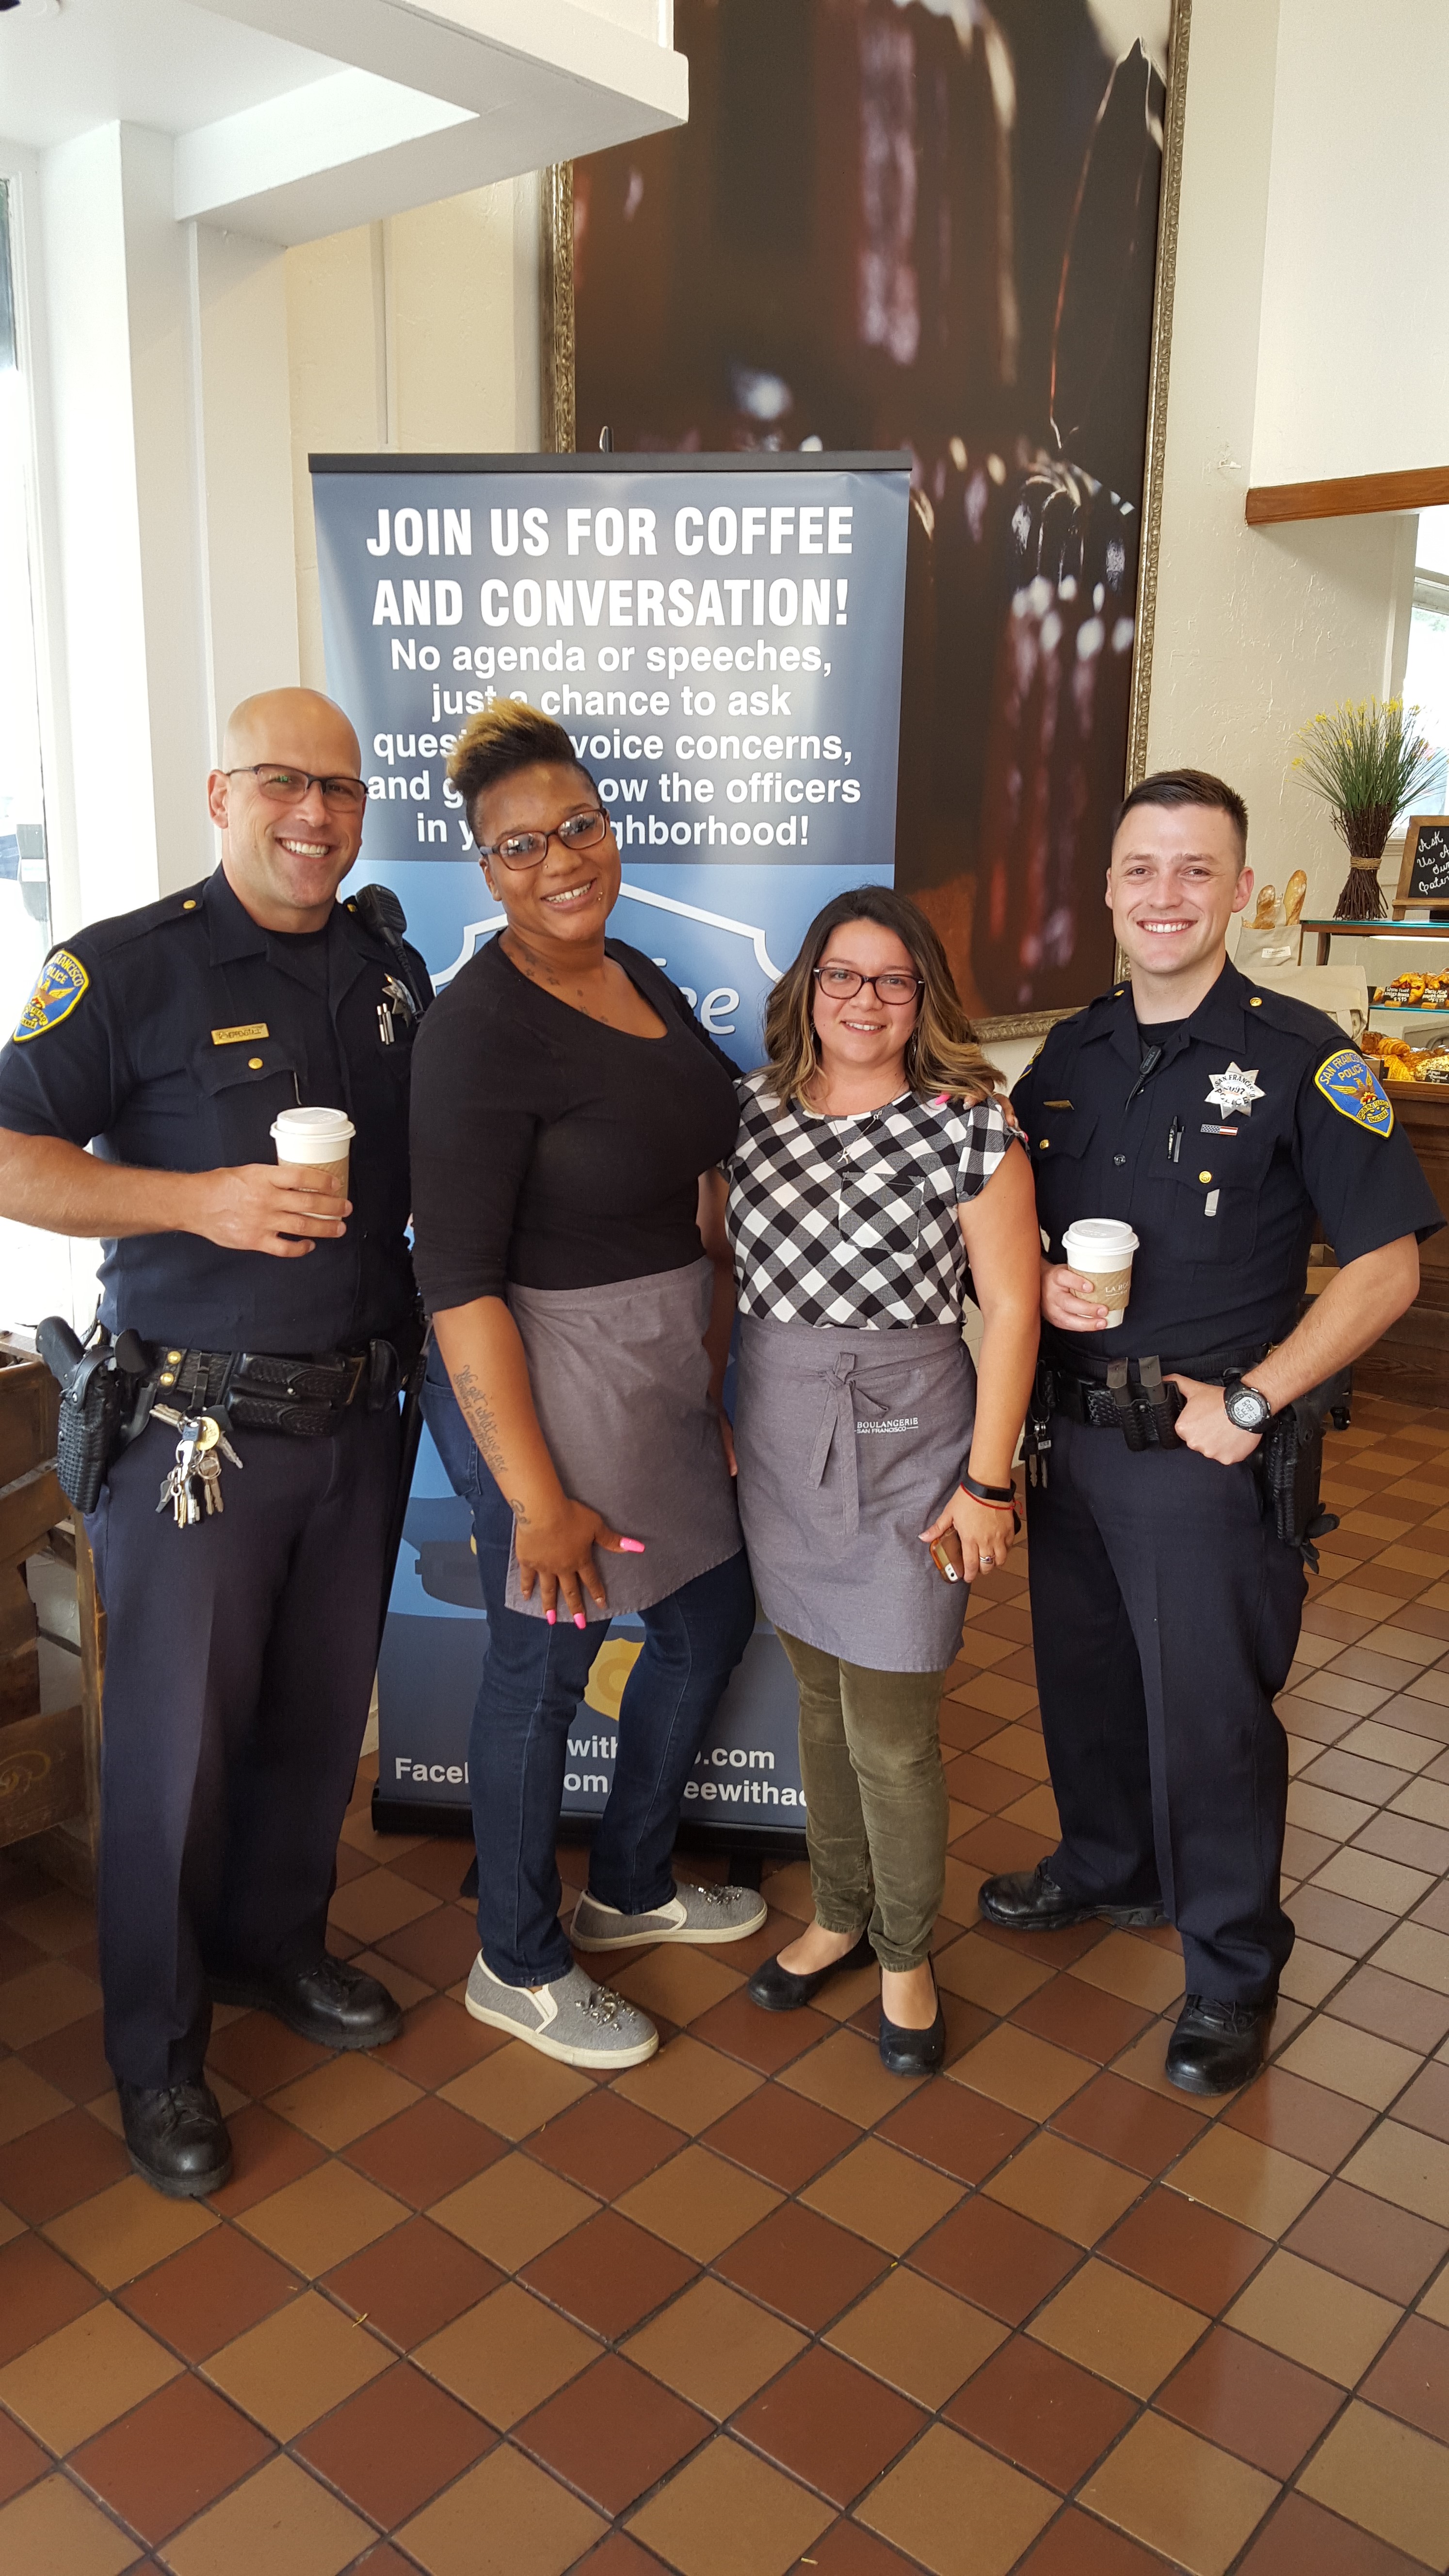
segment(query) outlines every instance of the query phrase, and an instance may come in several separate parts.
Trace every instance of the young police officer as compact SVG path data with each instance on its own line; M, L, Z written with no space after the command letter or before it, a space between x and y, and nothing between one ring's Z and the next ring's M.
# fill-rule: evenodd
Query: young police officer
M1123 804L1113 841L1106 896L1132 977L1051 1033L1012 1096L1031 1149L1044 1234L1042 1370L1034 1412L1044 1442L1029 1495L1031 1588L1042 1719L1063 1838L1037 1872L993 1877L981 1889L982 1912L1008 1929L1171 1920L1182 1934L1188 1995L1166 2058L1169 2077L1188 2091L1219 2094L1244 2082L1259 2067L1293 1928L1278 1900L1287 1784L1286 1742L1272 1705L1293 1661L1306 1586L1302 1553L1279 1530L1259 1454L1266 1425L1371 1345L1417 1294L1418 1242L1445 1222L1379 1083L1326 1015L1251 984L1226 960L1225 930L1251 894L1243 800L1220 780L1187 769L1148 777ZM1112 1331L1087 1279L1061 1265L1063 1230L1086 1217L1128 1219L1138 1238L1124 1323ZM1315 1213L1338 1257L1338 1273L1297 1324Z
M88 1528L108 1619L102 1776L100 1942L106 2041L133 2165L163 2193L197 2196L226 2181L231 2148L217 2103L202 2079L213 1999L263 2006L322 2046L368 2048L397 2034L399 2011L382 1986L324 1950L335 1855L370 1699L386 1534L399 1471L398 1367L418 1348L408 1248L407 1126L411 1030L429 991L420 960L409 958L410 998L395 953L334 895L359 852L366 801L355 734L339 709L313 692L288 688L247 701L234 715L208 792L223 862L209 880L81 932L53 954L0 1066L0 1213L63 1233L104 1238L102 1321L140 1339L160 1414L115 1459ZM349 1191L280 1177L269 1129L279 1110L301 1104L344 1108L354 1124ZM176 1423L209 1407L242 1465L217 1448L223 1509L186 1526L157 1496L179 1450Z

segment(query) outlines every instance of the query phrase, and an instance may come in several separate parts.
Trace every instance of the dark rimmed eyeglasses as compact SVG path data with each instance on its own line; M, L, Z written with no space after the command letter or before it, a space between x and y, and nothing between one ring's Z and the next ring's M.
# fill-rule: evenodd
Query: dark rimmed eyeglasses
M922 978L894 971L870 976L842 966L825 965L812 968L812 975L828 998L843 1000L856 997L865 985L870 985L880 1003L889 1007L907 1007L923 988Z
M511 869L522 871L534 868L544 859L550 841L557 840L564 850L575 851L597 845L611 828L608 817L599 809L592 808L569 816L558 826L548 832L524 831L507 834L495 845L477 844L482 858L496 858Z
M221 773L228 778L238 775L252 775L260 792L270 800L282 804L301 801L313 785L318 787L326 803L356 810L366 804L368 792L366 782L361 778L344 775L322 775L305 773L274 764L253 764Z

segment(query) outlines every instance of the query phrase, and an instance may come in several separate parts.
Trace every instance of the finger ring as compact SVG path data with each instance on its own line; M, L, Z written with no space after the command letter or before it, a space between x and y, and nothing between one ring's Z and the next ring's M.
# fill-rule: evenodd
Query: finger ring
M979 1560L982 1567L988 1567L993 1566L994 1560L991 1554L987 1552L981 1552Z

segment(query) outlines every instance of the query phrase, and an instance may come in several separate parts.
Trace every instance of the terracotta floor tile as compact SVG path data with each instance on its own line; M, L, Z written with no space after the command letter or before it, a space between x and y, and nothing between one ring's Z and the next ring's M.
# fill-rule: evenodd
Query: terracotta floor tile
M0 2415L0 2506L45 2474L52 2464L48 2453L7 2416Z
M336 1889L329 1910L329 1921L368 1946L433 1911L439 1899L431 1892L416 1886L392 1870L373 1870Z
M759 2089L704 2132L703 2143L787 2192L795 2191L855 2142L860 2132L851 2122L773 2082Z
M0 2041L11 2049L20 2050L99 2009L100 1991L94 1979L63 1959L47 1959L0 1984Z
M854 2030L840 2029L819 2046L782 2070L777 2080L779 2087L797 2093L860 2127L867 2127L898 2106L903 2092L913 2088L918 2079L908 2081L890 2073L882 2065L876 2041Z
M1361 2529L1328 2512L1302 2494L1286 2494L1241 2563L1241 2576L1303 2576L1307 2569L1315 2576L1422 2576L1422 2562L1410 2560Z
M205 2366L208 2378L279 2441L286 2442L388 2368L393 2356L374 2336L315 2291L308 2291L213 2354Z
M1198 2576L1222 2576L1277 2496L1277 2485L1259 2471L1179 2427L1151 2414L1143 2416L1081 2492L1081 2502Z
M240 2226L280 2258L313 2279L384 2235L408 2215L402 2204L344 2165L332 2159L254 2205L238 2218Z
M1169 2103L1106 2070L1053 2115L1052 2129L1145 2177L1155 2177L1202 2132L1205 2121L1185 2104Z
M1054 2513L1058 2500L1048 2490L945 2425L937 2422L898 2466L863 2500L856 2517L941 2576L1004 2576Z
M1105 2064L1142 2032L1154 2017L1150 2009L1059 1975L1018 2006L1010 2016L1014 2025L1069 2051Z
M1361 1958L1394 1929L1394 1916L1317 1888L1309 1887L1296 1890L1292 1902L1292 1919L1299 1932L1308 1939L1353 1958Z
M903 2266L892 2269L876 2287L830 2329L825 2341L922 2405L937 2410L1004 2341L1006 2329L968 2301Z
M1079 2249L1006 2208L984 2198L970 2198L912 2251L911 2266L1011 2325L1019 2324L1059 2283L1079 2259Z
M166 2200L134 2174L50 2222L46 2233L62 2254L96 2279L103 2289L114 2290L210 2232L217 2224L203 2204L194 2200Z
M1271 2250L1268 2240L1162 2186L1152 2191L1102 2243L1097 2251L1170 2295L1209 2314L1219 2314Z
M1183 1990L1181 1958L1127 1932L1113 1930L1067 1972L1075 1979L1156 2014L1174 2007Z
M425 2217L418 2217L326 2275L320 2285L392 2343L406 2351L431 2336L498 2286L502 2277L496 2267Z
M663 2164L683 2143L683 2133L610 2091L598 2089L549 2122L532 2143L532 2154L601 2198L613 2199Z
M742 1988L697 2017L690 2027L695 2039L722 2050L768 2076L826 2036L831 2025L825 2014L810 2007L787 2013L769 2013L754 2005Z
M71 2466L90 2488L154 2547L207 2506L221 2493L262 2464L273 2446L257 2428L189 2373L184 2374L74 2454Z
M429 2090L439 2086L507 2043L503 2036L473 2021L462 2005L446 1995L430 1993L407 2011L400 2039L373 2054L374 2060Z
M1274 2064L1243 2090L1222 2114L1222 2129L1247 2136L1323 2171L1331 2171L1342 2162L1373 2123L1374 2113L1359 2100L1352 2100Z
M884 2255L813 2212L787 2203L719 2258L715 2268L739 2288L811 2333L819 2331L877 2279L886 2266Z
M42 2225L128 2174L129 2162L123 2144L84 2109L73 2109L25 2133L0 2149L0 2197L19 2217L33 2225Z
M1138 2397L1148 2397L1183 2359L1204 2330L1201 2314L1142 2282L1094 2260L1085 2265L1032 2320L1029 2330L1033 2337Z
M1130 2398L1039 2343L1015 2336L963 2387L945 2411L950 2421L1045 2483L1063 2490L1074 2487L1120 2433L1135 2411Z
M1419 2055L1369 2030L1354 2027L1340 2015L1318 2017L1292 2041L1277 2063L1277 2068L1377 2110L1386 2109L1418 2070Z
M113 2306L102 2303L55 2331L0 2370L0 2401L51 2451L62 2455L125 2414L179 2373L180 2365L159 2343Z
M1275 2237L1285 2232L1321 2187L1322 2174L1306 2164L1233 2129L1219 2125L1207 2131L1171 2172L1167 2187L1205 2204L1253 2231Z
M400 2545L433 2576L561 2576L606 2529L600 2517L510 2445L500 2445L396 2534Z
M203 2514L167 2545L166 2565L177 2576L253 2576L264 2567L267 2576L339 2576L375 2536L374 2531L292 2460L278 2456Z
M1005 1822L1002 1817L991 1818L956 1844L956 1856L969 1861L983 1876L1004 1871L1030 1870L1054 1848L1050 1839L1038 1833ZM1008 1804L1020 1790L1020 1781L1011 1775L1003 1774L1008 1786Z
M492 2424L505 2430L534 2409L587 2366L599 2351L597 2341L515 2284L508 2283L458 2317L414 2350L414 2362Z
M1302 2474L1299 2487L1308 2496L1434 2569L1449 2561L1449 2452L1411 2427L1358 2401L1342 2415Z
M1344 2179L1439 2225L1449 2225L1449 2146L1392 2120L1384 2120L1344 2168Z
M652 2017L658 2015L680 2029L731 1994L741 1990L743 1981L739 1973L705 1949L663 1945L616 1971L611 1961L606 1980Z
M1361 2392L1366 2401L1411 2424L1441 2444L1449 2446L1449 2331L1421 2317L1409 2317L1367 2376Z
M299 2037L267 2013L250 2012L218 2029L214 2028L207 2061L250 2097L257 2098L329 2061L329 2052Z
M421 2209L457 2189L505 2153L504 2144L492 2132L445 2101L422 2095L398 2116L356 2140L348 2152L347 2161L401 2201Z
M300 2289L294 2275L235 2229L217 2227L128 2286L120 2295L120 2304L142 2325L175 2348L189 2363L198 2363L295 2297Z
M210 2195L207 2206L223 2217L236 2218L323 2164L323 2150L260 2103L252 2102L227 2120L233 2148L233 2177L221 2191Z
M705 2016L692 2033L681 2033L669 2039L651 2060L616 2079L609 2091L682 2132L697 2136L760 2089L761 2074L701 2040L700 2034ZM748 2007L761 2022L773 2018ZM776 2017L819 2021L819 2016Z
M357 2507L388 2530L402 2521L491 2448L496 2437L474 2414L417 2369L399 2362L318 2423L294 2445L298 2455Z
M320 2067L272 2092L267 2107L334 2153L407 2109L420 2098L418 2088L364 2052L348 2051L332 2057Z
M1435 2064L1425 2068L1394 2106L1396 2120L1443 2141L1449 2141L1449 2065Z
M587 2195L522 2154L511 2153L435 2204L429 2215L438 2223L506 2272L516 2270L580 2224L595 2206Z
M642 2548L622 2530L615 2529L582 2559L576 2563L575 2576L658 2576L663 2562ZM407 2571L399 2561L398 2576L407 2576Z
M0 2368L98 2303L96 2287L36 2236L23 2232L13 2243L0 2247Z
M1003 2022L949 2070L949 2081L966 2085L1033 2121L1045 2120L1088 2081L1095 2071L1091 2063Z
M808 2557L820 2576L918 2576L916 2567L855 2521L842 2519L812 2544Z
M1005 2106L965 2088L935 2083L920 2088L878 2126L876 2135L969 2184L979 2183L1031 2133L1031 2122Z
M477 1926L472 1916L455 1905L444 1905L378 1938L371 1944L387 1961L394 1962L435 1989L448 1989L466 1978L478 1954Z
M708 2262L764 2218L779 2204L780 2194L754 2176L694 2143L619 2197L616 2207L625 2216L699 2262Z
M608 2353L515 2428L513 2439L525 2450L610 2516L622 2514L642 2493L668 2475L713 2430L710 2418L620 2356Z
M134 2566L141 2555L137 2545L65 2478L57 2475L30 2486L0 2510L0 2563L18 2569L45 2571L45 2576L119 2576L119 2571Z
M684 2291L632 2337L624 2347L627 2358L717 2420L731 2414L788 2365L804 2347L800 2333L718 2279L706 2276Z
M1449 2231L1342 2181L1334 2181L1312 2205L1285 2240L1289 2250L1401 2305L1412 2301L1449 2250Z
M65 2113L75 2099L36 2072L20 2057L10 2057L0 2062L0 2147Z
M1155 2397L1157 2410L1277 2479L1289 2478L1342 2404L1342 2389L1285 2357L1224 2328L1215 2328Z
M832 2508L728 2436L719 2434L631 2519L630 2532L685 2576L739 2576L746 2567L752 2576L784 2576L833 2518Z
M685 2256L609 2208L592 2215L571 2234L534 2258L521 2275L528 2287L607 2340L617 2340L676 2294L695 2276L696 2266Z
M1340 1848L1315 1876L1314 1886L1395 1915L1409 1913L1433 1885L1431 1875L1360 1849ZM1408 1783L1404 1773L1394 1773L1394 1793Z
M440 2089L440 2098L496 2133L517 2143L595 2089L591 2079L580 2071L549 2059L519 2041L508 2041L502 2049L478 2062Z
M1153 2552L1150 2556L1125 2535L1071 2506L1052 2524L1034 2550L1020 2562L1019 2576L1163 2576L1163 2561Z
M842 2507L851 2503L924 2428L929 2419L919 2407L892 2393L841 2356L816 2345L747 2405L735 2420L735 2431L776 2463Z
M1044 2132L1032 2140L983 2187L988 2196L1083 2246L1090 2246L1123 2216L1142 2191L1142 2178L1066 2140Z
M973 1930L936 1957L934 1965L939 1986L997 2015L1006 2014L1052 1981L1052 1968L1031 1957L989 1941Z
M955 2206L961 2196L960 2186L872 2135L803 2189L799 2197L808 2205L890 2253L901 2255Z
M75 2102L87 2102L114 2084L103 2047L103 2014L97 2010L25 2049L23 2063Z

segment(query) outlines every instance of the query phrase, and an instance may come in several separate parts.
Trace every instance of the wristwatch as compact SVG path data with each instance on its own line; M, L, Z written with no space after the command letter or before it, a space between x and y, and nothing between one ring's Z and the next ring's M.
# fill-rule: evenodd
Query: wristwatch
M1246 1433L1259 1434L1272 1418L1274 1409L1268 1398L1257 1389L1240 1381L1234 1381L1224 1388L1224 1403L1227 1416L1235 1426Z

